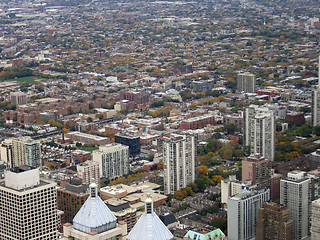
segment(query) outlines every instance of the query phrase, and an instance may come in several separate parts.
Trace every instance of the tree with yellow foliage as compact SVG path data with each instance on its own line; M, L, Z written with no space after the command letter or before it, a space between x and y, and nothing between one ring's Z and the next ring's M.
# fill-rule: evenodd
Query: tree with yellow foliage
M158 163L158 167L159 171L161 169L163 169L164 165L164 161L163 163L162 161Z
M201 175L207 175L208 173L208 167L204 165L200 165L199 167L198 165L198 173Z
M220 184L223 179L225 179L220 175L214 175L212 179L212 184L215 185Z
M177 200L181 200L187 197L188 195L187 191L185 190L178 190L174 193L176 194L174 195Z

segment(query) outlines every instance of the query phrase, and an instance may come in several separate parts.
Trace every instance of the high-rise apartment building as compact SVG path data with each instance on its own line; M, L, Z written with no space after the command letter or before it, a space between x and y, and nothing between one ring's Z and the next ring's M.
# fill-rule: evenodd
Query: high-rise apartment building
M13 155L12 146L12 139L5 139L1 144L0 148L0 152L1 160L3 160L8 167L14 166L13 165L13 158L12 153Z
M306 239L309 234L309 229L310 225L312 193L311 186L311 180L305 177L305 172L296 170L288 173L286 178L281 179L280 186L280 203L287 207L290 211L293 222L293 240L297 240Z
M28 97L26 93L20 92L14 92L10 94L10 98L12 105L22 105L27 103Z
M316 240L320 239L320 199L319 199L312 202L311 219L311 240Z
M267 108L262 107L255 105L251 105L245 109L244 116L244 146L250 148L250 153L253 154L259 153L261 157L263 157L272 161L274 160L275 150L275 117L272 111Z
M320 57L319 55L318 72L318 85L316 89L312 92L312 124L313 126L317 126L320 125Z
M261 189L259 190L253 190L249 191L245 190L236 195L232 196L228 199L228 240L245 240L250 239L254 237L256 233L256 228L258 217L258 209L262 207L262 203L270 200L270 189Z
M98 183L99 187L100 185L100 177L99 164L98 162L90 161L89 160L85 162L77 165L77 177L82 179L82 183L85 184L90 184L94 181Z
M239 92L243 92L254 93L256 88L256 82L255 77L254 75L249 73L250 72L246 72L244 73L239 73L237 77L237 91Z
M265 158L260 156L259 154L253 154L247 158L242 161L242 182L250 180L252 184L256 184L259 188L260 187L270 188L271 178L271 160Z
M191 135L186 135L172 134L170 138L165 139L163 145L164 167L164 190L166 194L173 194L177 190L187 187L187 185L195 180L196 168L196 141L195 136Z
M89 195L88 189L88 185L86 184L82 184L82 183L81 179L75 178L74 178L70 180L70 183L66 183L65 187L60 186L57 190L57 208L62 211L64 212L64 216L65 222L67 222L71 223L73 219L77 213L83 205Z
M109 179L113 179L117 177L120 177L124 175L129 173L129 147L121 144L115 143L111 143L111 144L100 146L98 150L93 151L93 161L98 162L99 164L100 175L101 177L105 177Z
M22 166L5 171L5 179L0 182L0 221L1 225L0 230L0 239L13 240L50 240L57 239L57 230L58 226L56 194L56 184L40 179L39 169L35 169L26 166Z
M22 137L20 138L7 139L2 142L0 150L1 150L1 159L5 161L8 167L12 168L20 166L25 165L36 167L41 167L41 151L40 142L32 139L29 137Z
M9 167L18 167L24 165L26 165L36 167L40 167L41 165L41 151L40 142L32 139L29 137L22 137L24 138L13 139L12 142L12 155L13 159L12 163L13 165Z
M258 211L258 220L257 229L256 240L293 240L293 222L290 216L290 211L283 206L273 202L263 202L262 207Z

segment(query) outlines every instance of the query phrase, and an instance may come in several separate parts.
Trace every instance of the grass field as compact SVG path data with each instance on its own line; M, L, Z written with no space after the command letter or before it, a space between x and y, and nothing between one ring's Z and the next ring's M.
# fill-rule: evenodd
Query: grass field
M91 147L83 146L78 149L86 151L90 152L94 152L92 151L99 149L99 147Z
M24 77L18 78L7 80L8 81L16 81L20 83L25 83L34 84L38 83L42 81L46 81L48 79L41 78L34 76L30 76L28 77Z

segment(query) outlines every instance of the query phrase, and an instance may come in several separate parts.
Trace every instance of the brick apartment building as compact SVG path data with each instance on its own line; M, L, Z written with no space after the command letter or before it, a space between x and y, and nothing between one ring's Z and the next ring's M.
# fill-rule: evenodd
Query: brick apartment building
M214 118L214 116L210 114L205 114L205 115L188 119L182 121L180 125L180 129L187 130L191 129L193 130L203 128L210 124L211 125L213 125L215 123Z

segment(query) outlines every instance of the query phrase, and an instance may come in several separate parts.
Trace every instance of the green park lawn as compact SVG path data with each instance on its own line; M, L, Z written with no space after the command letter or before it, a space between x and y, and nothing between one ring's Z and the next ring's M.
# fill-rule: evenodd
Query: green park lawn
M21 84L23 83L34 84L44 81L48 80L46 79L34 76L30 76L28 77L24 77L7 80L10 81L15 81Z
M99 149L99 147L94 147L82 146L78 148L81 150L88 151L89 152L93 152L95 150Z

